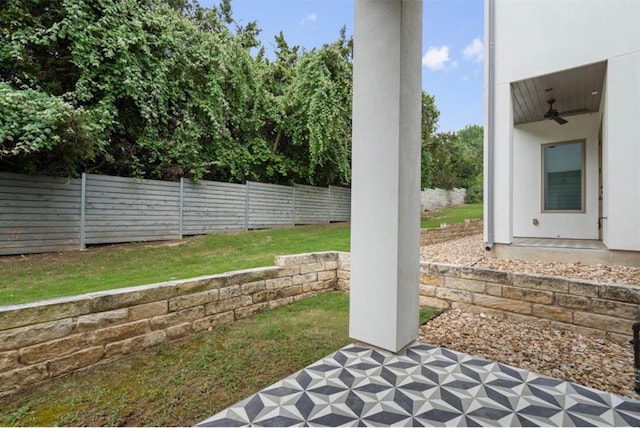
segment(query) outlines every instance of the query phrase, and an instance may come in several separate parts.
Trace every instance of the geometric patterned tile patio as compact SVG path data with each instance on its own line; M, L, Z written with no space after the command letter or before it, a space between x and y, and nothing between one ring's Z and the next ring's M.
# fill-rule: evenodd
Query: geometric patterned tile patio
M461 426L466 427L491 426L640 426L640 402L461 353L426 344L416 343L398 355L350 345L202 422L198 426Z

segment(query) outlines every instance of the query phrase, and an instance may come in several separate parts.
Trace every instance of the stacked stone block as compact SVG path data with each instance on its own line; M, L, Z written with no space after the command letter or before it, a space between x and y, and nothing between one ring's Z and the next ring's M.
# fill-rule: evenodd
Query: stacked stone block
M338 254L338 268L337 272L338 282L337 286L339 290L346 292L350 291L349 290L350 281L351 259L351 253L342 252Z
M439 264L422 263L421 268L420 305L441 308L459 308L472 312L481 312L497 318L519 321L541 326L570 330L587 335L603 337L618 343L629 342L632 332L632 324L640 320L640 287L599 283L554 277Z
M20 388L146 349L150 347L214 328L218 324L248 317L260 311L288 304L337 288L339 253L316 253L276 257L276 267L259 268L216 275L57 299L22 305L0 307L0 394L10 393Z
M421 229L421 246L425 246L462 238L467 236L479 234L483 232L483 221L480 219L467 219L462 223L448 224L444 223L440 225L440 228Z

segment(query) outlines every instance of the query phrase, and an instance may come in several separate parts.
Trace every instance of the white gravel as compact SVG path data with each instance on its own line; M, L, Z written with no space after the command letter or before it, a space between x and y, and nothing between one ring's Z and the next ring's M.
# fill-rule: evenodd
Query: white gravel
M529 261L518 259L493 259L488 257L485 251L481 235L474 235L464 238L427 246L421 248L421 261L478 267L505 271L540 274L608 283L635 285L640 285L640 268L636 268L621 266L609 266L600 264L590 265L579 263L566 263L535 261Z
M573 332L539 327L523 323L494 319L483 314L472 314L457 310L448 310L421 327L419 340L425 342L572 382L636 399L640 398L633 390L633 350L631 344L620 345L600 339L588 337ZM469 237L423 247L421 253L421 261L468 266L472 266L505 271L541 274L609 283L640 285L640 269L621 266L589 265L578 263L571 264L513 259L501 260L488 258L485 253L481 234Z
M419 341L428 343L545 375L635 399L640 399L640 396L633 391L633 350L631 344L621 345L567 331L539 327L517 322L512 322L464 312L458 309L450 309L420 327Z

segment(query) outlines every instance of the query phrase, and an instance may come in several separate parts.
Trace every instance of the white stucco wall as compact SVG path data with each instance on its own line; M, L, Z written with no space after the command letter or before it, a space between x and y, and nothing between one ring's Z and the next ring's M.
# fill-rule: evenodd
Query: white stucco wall
M561 127L552 122L542 122L513 127L510 86L511 82L607 60L607 72L601 108L603 136L603 215L607 217L603 224L602 240L609 249L626 250L640 250L640 0L495 0L495 86L494 155L495 159L493 199L494 215L494 242L510 244L514 236L598 238L597 221L598 214L597 195L597 140L599 128L598 115L572 116L567 124ZM583 214L541 214L540 199L540 144L587 138L587 211ZM532 221L535 216L541 224L534 228ZM489 0L485 0L485 18L487 15ZM490 47L485 43L486 58ZM489 40L487 26L484 40ZM485 128L490 126L486 115ZM550 137L550 130L559 132ZM485 91L490 90L485 79Z
M598 239L598 179L597 175L598 161L598 133L600 113L572 116L567 124L561 126L552 121L543 121L515 126L513 137L513 166L515 179L513 186L513 237L547 237L581 239ZM585 213L542 213L542 144L564 142L585 139ZM533 224L533 218L538 219L538 225Z
M640 2L636 0L496 0L496 51L498 60L496 64L496 84L510 82L597 62L638 51L640 40Z
M607 72L603 127L603 163L604 206L603 215L608 218L603 221L603 243L610 249L640 251L640 50L634 53L609 59Z
M510 243L513 236L513 217L512 204L514 171L512 159L513 146L510 142L513 135L513 116L509 84L501 84L496 86L495 140L496 144L494 154L494 231L494 241L500 243Z

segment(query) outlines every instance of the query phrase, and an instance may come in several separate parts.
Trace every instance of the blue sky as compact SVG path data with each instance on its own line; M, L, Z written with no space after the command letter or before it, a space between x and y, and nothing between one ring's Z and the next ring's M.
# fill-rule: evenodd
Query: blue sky
M443 131L456 131L469 124L482 124L483 114L483 57L483 0L424 0L423 37L423 89L436 97L436 103L441 112L438 130ZM260 38L268 51L273 49L275 35L282 31L289 45L299 45L308 50L337 40L341 26L346 26L348 36L353 36L354 0L232 0L233 17L238 23L243 24L256 20L261 31ZM199 0L203 6L217 5L217 0Z

